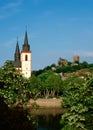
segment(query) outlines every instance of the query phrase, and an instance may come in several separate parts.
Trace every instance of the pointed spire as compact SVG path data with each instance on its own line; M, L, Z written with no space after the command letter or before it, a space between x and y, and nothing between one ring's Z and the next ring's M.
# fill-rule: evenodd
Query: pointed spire
M21 53L20 52L18 41L18 36L17 39L16 49L15 53L17 54Z
M24 44L27 45L28 45L28 37L27 32L26 30L25 35Z
M28 42L28 38L27 31L27 26L26 29L24 41L23 47L23 51L30 51L30 46Z
M20 67L21 66L20 59L20 51L18 42L18 38L17 37L16 50L15 48L14 60L14 64L16 67Z

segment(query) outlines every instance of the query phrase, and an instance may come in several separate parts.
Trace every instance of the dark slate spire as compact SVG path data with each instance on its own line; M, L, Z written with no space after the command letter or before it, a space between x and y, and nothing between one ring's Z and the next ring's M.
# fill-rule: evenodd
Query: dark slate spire
M16 49L15 53L18 54L20 54L19 43L18 45L18 41L17 39Z
M15 51L14 58L14 63L15 67L19 67L18 68L21 66L20 57L20 51L18 43L18 39L17 42Z
M25 33L24 43L23 46L22 51L30 51L30 46L28 42L28 38L27 31Z

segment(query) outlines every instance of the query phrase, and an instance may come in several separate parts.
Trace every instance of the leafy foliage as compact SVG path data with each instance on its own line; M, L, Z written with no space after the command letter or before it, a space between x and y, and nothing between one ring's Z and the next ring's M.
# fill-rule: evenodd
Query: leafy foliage
M34 98L35 99L39 97L48 98L53 97L57 97L62 96L62 107L67 109L65 110L68 110L62 116L61 122L62 126L62 130L92 130L93 128L93 120L92 122L93 116L93 74L90 75L91 72L93 72L93 65L88 65L87 62L82 62L84 63L77 65L79 66L70 66L71 64L68 66L64 66L63 68L59 68L55 71L51 71L51 67L53 67L58 68L54 64L50 66L46 67L42 70L38 71L34 71L32 77L28 79L24 78L16 69L12 61L6 61L4 65L0 70L0 97L3 97L6 104L10 105L14 104L24 106L30 98ZM73 75L62 81L62 77L57 73L61 72L65 72L76 71L76 70L81 68L85 68L86 66L87 68L91 67L90 72L86 73L87 75L83 78Z
M30 98L34 98L35 99L39 97L52 97L59 96L59 92L61 92L62 81L60 76L55 74L53 71L47 70L50 68L48 67L45 68L43 73L37 76L33 75L31 78L27 79L22 76L16 69L12 61L6 61L3 67L1 68L0 69L0 96L3 97L5 102L10 105L14 104L19 105L24 105Z
M92 122L93 114L93 75L88 75L84 80L83 78L81 83L81 79L77 77L72 77L72 81L71 78L67 80L67 84L65 83L67 85L65 91L65 92L62 98L63 100L62 104L63 108L66 108L67 109L66 114L65 112L62 116L61 123L63 126L62 130L66 130L68 128L70 130L92 130L93 128L93 120Z
M58 94L62 92L62 81L61 76L60 76L56 74L52 71L48 70L50 71L46 71L46 72L41 74L41 75L38 76L38 78L41 82L41 95L42 93L45 98L46 98L58 96L60 95Z
M26 88L25 90L25 85L26 81L22 76L15 68L12 61L6 61L4 65L0 70L0 96L3 97L4 97L5 102L8 104L12 104L18 101L19 102L25 101L26 100L25 97L26 97L25 92Z

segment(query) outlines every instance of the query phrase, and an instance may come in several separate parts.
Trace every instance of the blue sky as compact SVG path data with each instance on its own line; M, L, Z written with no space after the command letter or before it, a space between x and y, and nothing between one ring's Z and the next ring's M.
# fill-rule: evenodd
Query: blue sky
M13 60L17 39L18 36L19 47L20 45L20 50L22 49L22 45L24 41L24 37L26 29L26 25L27 26L28 38L29 42L32 52L32 69L35 70L42 69L45 67L54 63L57 64L58 60L60 57L68 60L72 62L73 62L73 56L75 55L79 55L80 57L80 62L86 61L90 63L93 63L93 0L0 0L0 66L2 66L6 60Z

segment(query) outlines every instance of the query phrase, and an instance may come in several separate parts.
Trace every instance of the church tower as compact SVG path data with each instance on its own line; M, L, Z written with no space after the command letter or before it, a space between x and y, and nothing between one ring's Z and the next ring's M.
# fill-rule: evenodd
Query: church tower
M31 77L31 73L32 63L32 52L30 50L30 46L28 42L28 38L27 31L25 33L24 43L22 47L21 56L21 71L24 77L28 78Z
M20 56L20 51L18 43L18 39L17 41L16 48L14 56L14 64L17 69L21 67Z
M32 52L30 50L30 46L28 42L28 38L27 31L25 33L24 43L22 47L22 51L20 52L18 41L18 38L17 40L16 47L14 55L14 64L16 68L19 72L23 74L23 76L27 78L31 77L31 73L32 69L31 71L32 65Z

